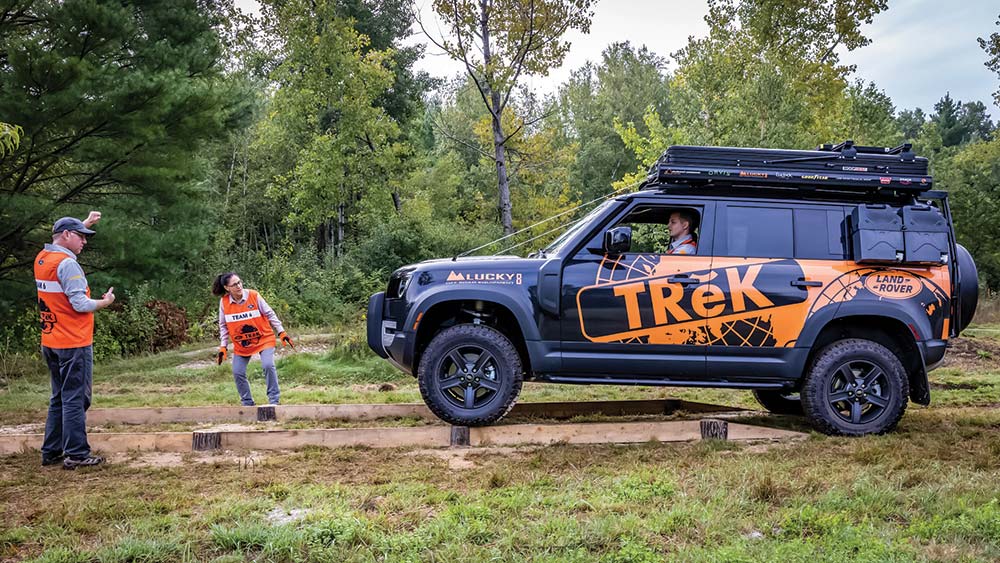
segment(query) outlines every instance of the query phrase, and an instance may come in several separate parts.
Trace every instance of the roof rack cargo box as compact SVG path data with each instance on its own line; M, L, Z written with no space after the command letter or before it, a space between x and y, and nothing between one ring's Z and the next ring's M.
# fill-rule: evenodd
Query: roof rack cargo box
M943 264L948 262L950 252L949 235L950 229L947 221L937 208L926 204L902 206L902 219L905 251L904 256L904 262L916 264Z
M856 262L866 264L892 263L897 264L903 261L905 253L901 218L898 207L882 204L860 204L851 211L850 227L853 255Z
M920 193L932 188L932 179L928 174L928 162L926 158L915 156L909 143L893 148L855 146L851 140L837 145L823 145L814 150L804 150L687 146L678 145L669 147L651 168L647 177L647 183L675 183L723 185L755 185L759 186L792 185L833 188L868 192L889 191Z

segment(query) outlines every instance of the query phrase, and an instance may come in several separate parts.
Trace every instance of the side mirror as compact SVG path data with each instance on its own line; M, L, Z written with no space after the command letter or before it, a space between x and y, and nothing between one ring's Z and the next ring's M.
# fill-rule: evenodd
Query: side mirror
M607 254L614 255L622 254L628 252L631 246L632 231L631 227L620 226L610 229L605 232L604 241L604 250Z

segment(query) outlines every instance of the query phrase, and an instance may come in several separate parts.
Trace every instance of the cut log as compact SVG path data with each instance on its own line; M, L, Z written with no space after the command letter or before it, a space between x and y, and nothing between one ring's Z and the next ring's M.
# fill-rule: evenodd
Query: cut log
M700 422L701 439L713 439L728 440L728 422L724 420L714 419L702 419Z

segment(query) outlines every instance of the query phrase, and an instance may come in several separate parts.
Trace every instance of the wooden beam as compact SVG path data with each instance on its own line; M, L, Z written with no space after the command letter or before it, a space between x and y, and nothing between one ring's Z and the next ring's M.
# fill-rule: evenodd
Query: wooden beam
M699 420L682 421L562 424L525 424L470 428L466 437L464 427L440 426L252 431L217 431L138 433L91 433L88 438L93 448L101 452L118 453L133 450L151 450L175 452L187 452L195 449L196 442L206 448L272 450L292 449L307 446L340 447L357 446L379 448L404 447L447 447L451 445L490 446L509 446L565 443L578 444L694 441L702 438ZM805 438L806 434L795 432L728 422L728 436L730 440L771 440ZM10 454L41 448L42 434L18 435L0 435L0 454Z
M161 407L90 409L87 416L88 425L97 426L114 423L143 424L186 422L213 422L306 419L314 420L335 419L358 421L392 418L415 417L434 421L438 420L423 403L404 403L400 404L344 404L233 406ZM592 414L600 414L611 416L660 415L682 411L696 413L739 411L739 408L671 399L650 400L518 403L511 411L510 416L563 419Z

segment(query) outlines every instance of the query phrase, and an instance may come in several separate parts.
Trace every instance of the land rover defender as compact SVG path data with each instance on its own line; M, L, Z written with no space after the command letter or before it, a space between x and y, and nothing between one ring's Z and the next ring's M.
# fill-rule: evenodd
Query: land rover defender
M931 401L927 373L941 362L949 339L958 335L972 320L978 297L977 269L968 251L956 243L946 192L933 190L926 159L914 155L909 144L893 148L862 147L849 141L808 151L718 147L673 146L655 163L639 189L607 198L545 248L524 258L513 256L460 257L426 261L396 270L384 291L370 297L367 315L368 344L374 352L417 378L424 401L443 421L473 427L493 423L511 410L525 380L557 383L718 387L749 389L766 409L780 413L804 413L818 430L829 434L860 435L892 431L911 401L926 405ZM695 254L668 254L670 216L682 211L691 220Z

